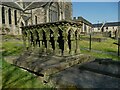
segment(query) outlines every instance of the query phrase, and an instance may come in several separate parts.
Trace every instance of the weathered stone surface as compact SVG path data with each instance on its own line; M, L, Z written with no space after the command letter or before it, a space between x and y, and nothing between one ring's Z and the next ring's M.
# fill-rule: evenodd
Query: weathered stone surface
M52 53L58 56L58 55L61 56L67 56L71 55L80 54L80 49L79 45L80 41L80 33L79 33L81 30L81 25L83 24L79 23L69 20L62 20L64 21L51 22L47 23L43 23L36 25L26 26L22 27L23 38L24 44L24 48L27 49L35 49L37 47L39 49L40 49L46 53Z
M119 64L120 62L116 63L115 61L108 61L107 60L108 64L106 64L106 61L105 61L99 60L101 61L94 61L86 63L87 64L78 65L71 67L65 70L51 76L50 81L53 84L57 86L55 87L64 88L70 88L68 87L77 88L120 88L120 79L118 71L119 73L120 71L120 64ZM99 62L100 62L102 61L102 62L100 65ZM91 69L96 69L94 70ZM89 66L89 70L88 68Z
M2 18L2 7L4 7L4 15L5 23L2 23L2 19L1 18L0 21L0 28L4 28L3 27L8 29L10 30L8 33L6 29L4 29L4 34L11 34L15 35L19 34L21 35L22 33L20 27L28 25L38 24L42 23L49 22L51 21L51 17L53 17L59 21L64 19L69 20L67 19L72 19L72 6L71 2L66 2L62 0L58 0L58 2L52 2L54 1L46 2L28 2L31 4L26 5L26 2L21 2L20 6L19 8L19 3L9 2L5 3L7 2L2 2L2 4L0 6L0 17ZM11 16L10 14L11 20L11 24L9 24L9 17L8 19L9 14L8 10L11 9ZM51 11L51 7L56 10L55 11L56 12L58 13L56 14L55 14L54 13L52 9ZM0 34L3 34L2 30L0 30ZM54 7L53 6L52 4L55 4L56 7ZM59 17L55 18L56 16L54 15L57 15ZM15 19L15 16L16 16L17 19ZM15 14L15 10L17 13ZM14 23L17 22L17 24ZM66 11L67 8L67 13ZM44 8L43 6L44 4ZM22 9L21 7L22 5ZM56 21L55 19L54 21ZM55 8L58 8L56 9Z
M110 59L100 59L102 60L97 59L93 62L87 63L81 66L80 69L82 68L85 69L92 71L94 71L98 73L103 73L110 76L115 77L119 77L120 79L120 62L118 61L114 61Z
M49 75L56 73L70 67L74 65L83 63L88 62L95 59L92 58L92 57L85 55L82 54L73 56L65 57L64 56L62 57L55 56L51 54L47 55L48 54L39 54L39 55L32 52L32 53L31 55L29 51L27 54L27 51L26 53L16 60L14 60L14 64L18 66L29 70L38 74L42 74L46 77L47 75L49 78Z

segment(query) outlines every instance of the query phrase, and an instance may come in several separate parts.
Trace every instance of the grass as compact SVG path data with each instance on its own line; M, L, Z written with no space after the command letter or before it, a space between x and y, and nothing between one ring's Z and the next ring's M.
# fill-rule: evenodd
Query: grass
M2 65L3 63L2 72L3 70L2 75L2 88L50 88L50 86L46 85L44 85L40 79L39 78L39 77L26 71L24 71L17 67L8 63L3 60Z
M2 88L40 88L44 89L47 88L52 89L52 87L48 85L44 85L42 81L39 78L39 77L29 72L23 70L11 64L10 64L4 60L4 57L12 56L19 56L23 51L23 42L21 40L15 39L17 37L14 37L14 39L12 42L13 36L4 36L3 39L4 39L2 43L2 48L3 52L2 55L3 57L1 57L0 62L2 64L1 68L2 66L2 69L0 69L1 70L0 73L2 70ZM7 42L6 40L7 38Z
M101 35L96 35L98 36L94 35L96 36L92 36L92 38L106 38ZM80 37L82 38L90 38L90 35L86 35L84 36L84 35Z
M103 53L99 53L93 52L86 50L81 50L81 53L85 54L90 55L96 58L107 58L115 60L120 60L120 57L113 55Z
M105 41L101 42L93 42L92 40L92 49L97 50L99 50L107 52L117 52L117 45L113 44L113 43L117 41L109 38ZM89 41L82 40L80 44L81 47L85 48L89 48Z
M3 42L2 50L3 49L4 50L2 54L4 56L17 55L19 55L23 50L23 45L21 41L15 42L17 41L6 41L8 42Z
M81 52L87 54L91 55L98 58L111 58L115 60L120 60L120 57L117 56L118 48L118 46L112 43L116 42L118 41L110 38L109 37L106 41L100 42L93 42L92 40L92 50L93 50L99 51L106 52L104 53L101 53L91 52L87 50L84 50L82 49ZM81 40L80 43L80 47L82 48L86 48L89 49L89 41ZM109 54L110 52L111 53L116 54L116 55ZM106 53L107 53L109 53L108 54L105 54Z

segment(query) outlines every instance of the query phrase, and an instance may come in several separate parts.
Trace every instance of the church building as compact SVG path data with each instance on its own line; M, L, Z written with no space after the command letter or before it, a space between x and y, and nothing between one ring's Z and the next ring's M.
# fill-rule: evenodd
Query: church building
M64 2L64 0L58 0L58 2L56 2L53 0L47 0L46 2L42 1L44 2L24 2L20 0L15 1L17 2L0 2L0 34L4 34L21 35L22 33L20 27L30 25L40 24L41 23L52 22L64 20L71 20L72 18L72 3L70 2Z

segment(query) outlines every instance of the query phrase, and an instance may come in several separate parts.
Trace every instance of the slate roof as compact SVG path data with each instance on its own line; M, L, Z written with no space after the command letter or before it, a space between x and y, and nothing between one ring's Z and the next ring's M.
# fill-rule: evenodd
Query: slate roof
M120 26L120 22L107 22L109 23L105 23L104 27L115 26ZM104 24L101 23L99 24L93 24L93 27L100 27Z
M120 26L120 22L109 22L111 23L106 23L105 26Z
M22 15L23 20L26 21L30 19L31 17L32 16L28 16Z
M21 6L19 1L17 2L1 2L0 0L0 4L6 6L18 9L23 11L28 10L34 9L37 8L42 7L46 5L53 0L44 0L46 1L42 0L40 1L42 2L38 1L40 2L35 1L29 2L23 2L23 7Z
M92 26L92 22L91 24L89 21L84 18L80 16L80 17L77 18L79 19L74 19L74 20L79 22L79 21L84 23L90 26Z
M98 24L93 24L93 27L100 27L104 24L100 23Z
M0 5L4 5L5 6L14 8L19 10L23 10L23 8L19 6L16 2L0 2Z
M33 2L29 5L28 6L25 10L29 10L37 8L44 6L48 4L50 0L46 0L46 2ZM48 2L47 3L47 1L48 1Z

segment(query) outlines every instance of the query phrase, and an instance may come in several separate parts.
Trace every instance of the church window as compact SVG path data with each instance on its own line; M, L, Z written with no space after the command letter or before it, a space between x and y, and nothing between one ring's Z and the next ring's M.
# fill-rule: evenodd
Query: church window
M70 9L69 5L66 5L65 8L65 19L68 19L66 20L70 19L71 15L70 17Z
M8 12L8 16L9 24L12 24L11 15L11 9L9 9Z
M49 21L51 22L58 21L58 4L57 3L53 3L50 5L49 12Z
M5 24L5 9L6 8L2 7L2 24Z
M35 24L37 24L37 16L35 16Z
M15 25L17 25L17 10L15 10L14 13Z

